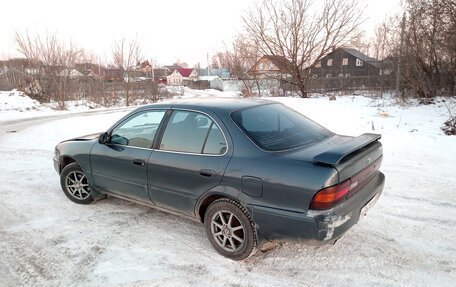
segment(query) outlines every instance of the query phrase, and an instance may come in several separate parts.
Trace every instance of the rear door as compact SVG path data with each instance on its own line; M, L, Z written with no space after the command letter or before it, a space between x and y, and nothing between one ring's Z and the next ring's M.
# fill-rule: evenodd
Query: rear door
M153 152L152 145L159 126L165 114L166 110L147 110L135 114L126 119L118 125L112 130L110 142L106 144L101 144L97 143L92 150L90 159L94 184L102 190L143 201L150 201L147 190L147 162L150 156Z
M184 110L174 110L169 119L158 148L151 154L148 164L148 183L150 198L157 205L183 213L193 215L195 202L204 192L218 185L221 180L232 153L226 138L219 125L209 116L200 112Z

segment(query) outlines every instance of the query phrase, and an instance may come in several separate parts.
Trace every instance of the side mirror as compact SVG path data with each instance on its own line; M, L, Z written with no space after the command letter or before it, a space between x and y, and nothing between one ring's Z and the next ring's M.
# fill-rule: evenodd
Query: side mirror
M105 144L109 142L109 136L107 132L103 132L105 133L100 134L98 140L99 143L101 144Z

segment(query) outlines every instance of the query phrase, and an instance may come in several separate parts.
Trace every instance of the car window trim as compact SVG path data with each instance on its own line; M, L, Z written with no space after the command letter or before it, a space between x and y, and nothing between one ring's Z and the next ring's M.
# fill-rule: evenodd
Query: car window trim
M214 121L212 121L209 127L204 140L203 144L201 148L201 152L199 153L204 154L204 152L207 142L208 138L214 123Z
M179 154L194 155L199 156L220 157L224 156L228 153L229 149L229 145L226 137L225 134L218 123L215 121L213 117L206 113L202 111L198 110L182 108L176 108L172 107L169 109L170 111L166 121L166 125L164 125L162 132L161 130L160 138L154 151L158 152L162 152ZM193 112L205 115L206 116L211 119L212 123L215 123L218 128L222 134L223 137L227 147L224 153L222 154L210 154L198 153L194 153L179 151L173 151L160 149L160 147L162 139L164 132L168 126L169 120L175 111L184 111ZM206 141L204 142L203 147L204 149ZM207 133L206 138L208 135Z
M156 135L154 138L151 149L152 148L154 150L159 150L159 146L161 142L164 132L167 126L173 112L171 107L166 110L164 117L159 125Z

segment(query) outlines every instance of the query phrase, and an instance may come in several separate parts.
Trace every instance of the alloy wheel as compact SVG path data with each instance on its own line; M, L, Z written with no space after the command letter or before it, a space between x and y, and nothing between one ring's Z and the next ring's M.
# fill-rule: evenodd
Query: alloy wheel
M211 232L214 239L217 244L224 250L230 252L236 252L240 250L243 246L245 242L245 232L244 227L242 223L236 215L229 211L223 210L215 213L211 220Z
M90 195L90 188L86 177L83 172L77 171L73 171L68 174L65 179L65 185L66 189L70 195L79 200L83 200L88 198Z

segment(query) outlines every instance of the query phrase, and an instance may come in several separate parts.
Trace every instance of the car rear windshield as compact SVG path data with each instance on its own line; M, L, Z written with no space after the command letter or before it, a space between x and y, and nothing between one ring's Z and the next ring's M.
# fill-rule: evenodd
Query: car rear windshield
M269 151L282 151L305 146L322 141L332 135L333 133L299 113L281 104L269 104L245 109L233 112L231 116L234 122L245 132L248 137L262 149Z

